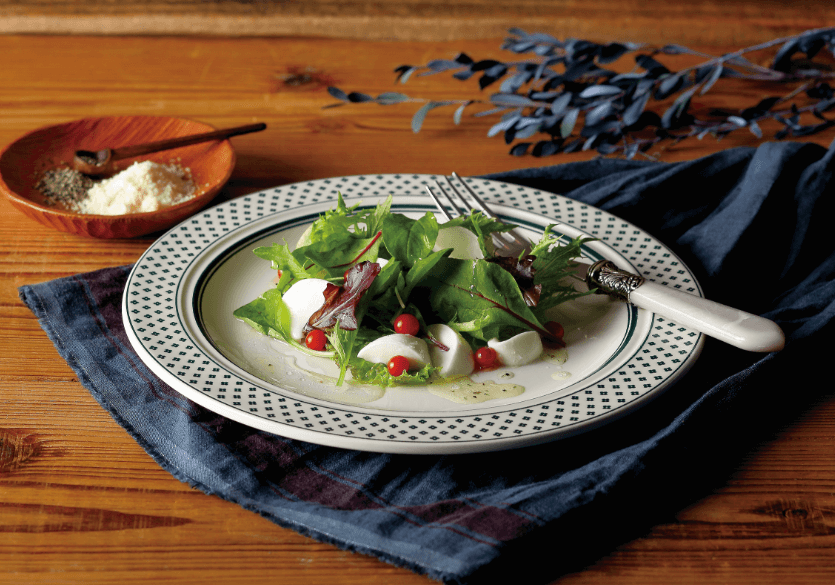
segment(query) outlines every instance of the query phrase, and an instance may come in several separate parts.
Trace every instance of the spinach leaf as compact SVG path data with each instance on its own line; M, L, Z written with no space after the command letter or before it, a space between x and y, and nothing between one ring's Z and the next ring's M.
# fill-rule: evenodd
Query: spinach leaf
M417 261L431 253L435 244L439 229L437 221L432 213L428 212L421 218L416 220L401 214L389 214L383 222L382 236L385 247L392 257L403 262L405 266L410 267Z
M303 254L306 259L313 263L330 278L340 278L347 268L366 260L374 262L378 258L380 243L379 233L371 238L357 238L352 236L344 237L335 235L325 240L313 243L303 248L297 249L296 253ZM308 267L308 273L312 269Z
M527 304L512 275L498 265L482 260L463 260L444 258L434 269L426 281L430 281L429 303L442 322L485 342L495 337L506 338L523 330L536 330L545 335L549 335Z
M412 290L425 278L430 274L439 262L450 255L452 249L446 249L431 253L428 257L418 259L406 274L405 279L405 286L400 289L403 301L405 302L411 294Z

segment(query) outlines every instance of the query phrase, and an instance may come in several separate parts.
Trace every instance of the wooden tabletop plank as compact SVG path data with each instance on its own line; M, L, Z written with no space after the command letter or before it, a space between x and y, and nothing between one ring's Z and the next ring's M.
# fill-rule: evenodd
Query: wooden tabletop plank
M501 38L511 25L531 31L545 31L562 38L566 37L660 43L671 42L692 45L751 45L800 30L808 30L835 21L835 6L827 0L764 3L757 0L730 0L723 2L692 0L687 3L628 0L457 0L306 0L302 2L231 2L220 0L129 0L121 3L102 0L47 0L35 3L16 0L0 0L0 34L31 33L62 34L257 36L261 37L302 36L384 41L436 41Z

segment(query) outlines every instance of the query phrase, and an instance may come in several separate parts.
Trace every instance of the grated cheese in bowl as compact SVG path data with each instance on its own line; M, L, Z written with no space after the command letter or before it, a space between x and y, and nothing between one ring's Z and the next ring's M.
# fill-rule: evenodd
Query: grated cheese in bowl
M134 162L130 167L111 177L93 185L87 192L85 197L74 203L74 211L85 214L106 215L118 215L149 212L181 203L195 196L197 191L189 169L176 164L162 164L151 161Z

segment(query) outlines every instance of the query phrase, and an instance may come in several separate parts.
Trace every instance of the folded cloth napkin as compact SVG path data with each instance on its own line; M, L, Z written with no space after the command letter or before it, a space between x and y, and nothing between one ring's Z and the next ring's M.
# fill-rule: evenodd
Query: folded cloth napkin
M670 163L599 160L496 174L487 177L564 195L607 210L645 229L674 250L696 274L709 298L769 317L781 324L788 338L783 352L753 355L709 339L697 364L675 387L644 408L601 429L549 444L499 453L437 456L375 454L314 445L258 431L217 415L183 398L146 369L132 350L123 329L119 302L130 267L113 268L20 288L20 295L86 388L163 468L196 488L234 502L278 524L346 549L361 552L449 583L477 583L524 576L526 583L538 583L581 568L659 523L673 520L673 514L723 481L745 450L792 420L793 415L831 391L827 373L818 365L816 347L830 347L835 309L835 239L830 237L835 209L835 143L828 150L815 144L767 143L757 148L734 148L692 162Z

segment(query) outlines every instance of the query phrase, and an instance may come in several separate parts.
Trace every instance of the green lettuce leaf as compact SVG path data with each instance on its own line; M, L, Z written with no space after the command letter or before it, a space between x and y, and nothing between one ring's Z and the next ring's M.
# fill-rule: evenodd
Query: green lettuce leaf
M319 352L311 350L301 343L289 336L290 324L290 315L278 289L269 289L260 297L240 307L233 312L233 316L243 321L260 333L285 342L300 351L309 355L322 356L330 356L333 352Z
M388 387L398 385L423 385L428 383L432 375L437 372L437 368L428 364L420 370L413 372L407 372L396 377L391 375L388 371L386 364L376 364L355 357L350 363L350 369L352 377L355 381L360 383L378 385L384 387Z
M405 266L410 267L416 262L431 253L438 235L439 227L437 221L432 213L427 212L424 216L417 220L413 219L401 214L390 214L383 223L382 236L386 248L392 257L402 262Z
M484 342L494 338L504 339L524 330L536 330L545 335L547 331L527 305L512 275L498 265L482 260L463 260L444 258L436 266L427 279L429 286L429 304L439 319L454 328Z

